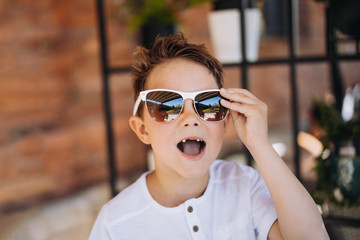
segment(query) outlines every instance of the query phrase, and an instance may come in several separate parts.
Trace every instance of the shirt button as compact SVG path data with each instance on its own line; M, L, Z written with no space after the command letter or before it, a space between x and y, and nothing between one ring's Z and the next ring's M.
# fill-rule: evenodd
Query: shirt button
M188 212L191 213L193 212L193 207L191 206L190 205L187 209Z
M199 227L196 225L193 226L193 231L196 232L200 231L199 230Z

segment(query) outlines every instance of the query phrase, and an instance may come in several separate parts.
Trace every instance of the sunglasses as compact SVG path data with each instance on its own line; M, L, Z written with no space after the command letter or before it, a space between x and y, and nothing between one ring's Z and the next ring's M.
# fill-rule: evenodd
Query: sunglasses
M220 104L220 99L225 99L220 94L218 89L207 90L195 92L183 92L165 89L153 89L140 92L139 96L136 101L134 106L133 115L136 115L141 101L144 101L149 115L152 120L159 122L169 122L174 120L182 113L185 99L189 99L193 100L194 108L200 119L211 122L218 122L224 120L228 114L229 110Z

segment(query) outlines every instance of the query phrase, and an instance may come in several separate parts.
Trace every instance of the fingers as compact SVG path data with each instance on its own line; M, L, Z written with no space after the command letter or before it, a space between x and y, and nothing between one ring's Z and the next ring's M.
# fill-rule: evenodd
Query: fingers
M246 112L245 108L246 108L245 104L244 104L237 102L231 102L224 99L221 99L221 105L222 105L227 108L234 111L239 112L243 114Z
M250 104L238 102L232 102L222 99L221 102L222 105L227 108L231 110L242 114L246 117L249 117L254 116L260 114L265 114L267 110L267 108L265 104Z
M221 102L222 105L230 109L241 113L247 115L248 112L257 109L263 112L267 112L267 105L260 100L252 94L252 93L245 89L238 89L232 88L227 90L222 88L220 91L221 95L227 100L222 99Z
M262 104L262 102L255 96L252 93L245 89L235 88L226 89L222 88L220 91L221 95L225 98L232 102L238 102L246 104Z

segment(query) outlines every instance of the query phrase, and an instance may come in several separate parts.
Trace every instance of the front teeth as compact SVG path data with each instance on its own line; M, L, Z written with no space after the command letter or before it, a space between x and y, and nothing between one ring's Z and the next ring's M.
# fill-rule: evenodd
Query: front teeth
M198 142L202 141L203 140L197 139L195 140ZM182 142L184 143L188 140L183 139Z

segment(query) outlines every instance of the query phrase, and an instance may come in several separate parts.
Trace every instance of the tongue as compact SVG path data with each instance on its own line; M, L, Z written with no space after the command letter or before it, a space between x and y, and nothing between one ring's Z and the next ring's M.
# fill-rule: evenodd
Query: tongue
M200 152L200 148L201 146L199 142L195 141L188 141L184 143L183 144L183 151L185 154L192 155L198 155Z

